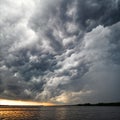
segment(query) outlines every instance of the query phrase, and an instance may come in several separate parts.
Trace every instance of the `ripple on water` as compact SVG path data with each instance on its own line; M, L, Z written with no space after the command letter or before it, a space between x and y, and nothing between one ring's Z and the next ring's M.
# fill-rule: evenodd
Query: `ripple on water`
M0 120L120 120L120 114L119 116L120 107L84 107L75 106L71 107L50 107L32 108L0 108Z

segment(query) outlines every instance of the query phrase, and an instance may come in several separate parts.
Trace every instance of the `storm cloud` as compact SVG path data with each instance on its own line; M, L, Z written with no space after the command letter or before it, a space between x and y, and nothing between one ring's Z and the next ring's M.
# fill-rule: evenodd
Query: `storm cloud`
M24 0L18 0L20 1L12 0L0 0L0 70L0 98L3 98L19 100L29 100L45 102L51 102L59 104L69 104L91 102L109 102L120 101L120 73L120 4L120 0Z

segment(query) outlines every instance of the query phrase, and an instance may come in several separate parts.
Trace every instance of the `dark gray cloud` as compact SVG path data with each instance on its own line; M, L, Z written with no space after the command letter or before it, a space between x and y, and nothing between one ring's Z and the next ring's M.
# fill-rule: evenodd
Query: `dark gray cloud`
M110 101L120 101L119 87L120 83L119 81L120 75L119 76L120 66L120 17L119 13L120 9L120 0L74 0L75 1L69 0L35 0L37 1L29 0L24 1L20 0L18 1L12 0L5 0L1 1L0 8L0 55L0 98L18 99L40 101L47 101L57 103L74 103L87 102Z

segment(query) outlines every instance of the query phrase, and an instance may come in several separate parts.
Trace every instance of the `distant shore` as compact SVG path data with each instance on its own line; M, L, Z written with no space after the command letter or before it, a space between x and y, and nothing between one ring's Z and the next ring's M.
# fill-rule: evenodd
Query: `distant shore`
M120 102L116 102L114 103L97 103L93 104L89 103L82 104L78 104L75 106L120 106Z
M56 105L53 107L62 106L60 107L65 106L120 106L120 102L116 102L114 103L94 103L96 104L88 103L81 104L67 105ZM35 105L37 106L33 105L26 105L28 106L24 105L23 106L17 105L0 105L0 108L9 108L7 107L12 108L17 108L17 107L21 108L25 107L30 108L38 107L42 107L44 106L39 106Z

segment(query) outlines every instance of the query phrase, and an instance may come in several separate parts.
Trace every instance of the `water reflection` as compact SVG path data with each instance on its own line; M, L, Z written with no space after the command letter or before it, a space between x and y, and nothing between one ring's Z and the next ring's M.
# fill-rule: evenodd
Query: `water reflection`
M0 120L93 120L91 119L96 120L116 120L120 119L119 115L120 107L42 107L38 108L0 108Z
M5 120L23 120L21 119L27 120L29 118L30 119L35 117L37 113L37 112L31 110L29 111L30 110L20 109L6 109L8 110L4 110L0 111L0 117L1 119L0 120L2 119Z
M67 120L66 115L67 117L67 108L65 107L56 107L55 114L55 118L59 118L61 120ZM58 111L59 111L59 112L58 113Z
M58 120L56 119L61 120L67 120L67 108L65 107L41 107L39 108L0 108L0 120Z

